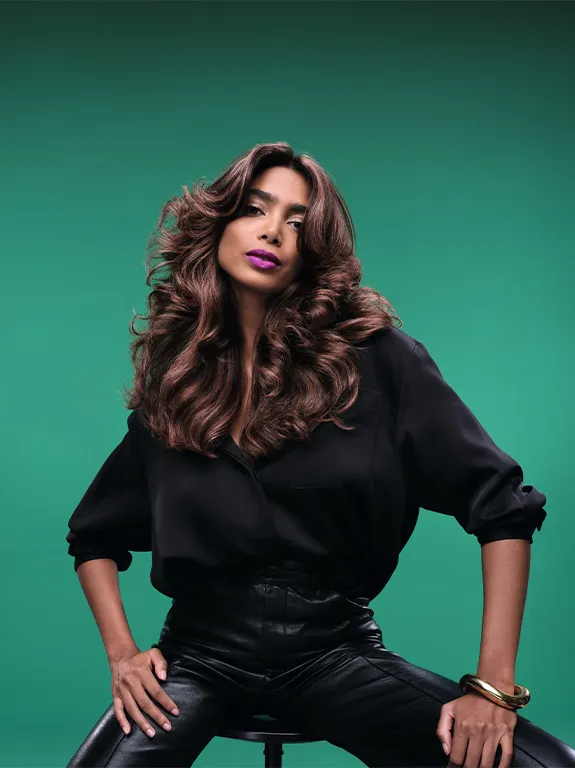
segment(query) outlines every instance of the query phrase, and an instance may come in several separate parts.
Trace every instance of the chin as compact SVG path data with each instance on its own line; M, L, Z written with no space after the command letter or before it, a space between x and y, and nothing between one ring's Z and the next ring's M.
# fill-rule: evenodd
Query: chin
M236 262L233 267L227 272L230 277L238 283L247 287L260 288L265 287L274 290L273 286L278 285L285 281L285 274L281 267L278 271L274 270L267 271L254 269L249 263L238 265ZM283 275L278 274L283 272Z
M275 284L274 281L269 280L265 281L261 280L249 281L251 280L236 280L237 283L244 288L264 295L268 295L277 293L283 290L285 286Z

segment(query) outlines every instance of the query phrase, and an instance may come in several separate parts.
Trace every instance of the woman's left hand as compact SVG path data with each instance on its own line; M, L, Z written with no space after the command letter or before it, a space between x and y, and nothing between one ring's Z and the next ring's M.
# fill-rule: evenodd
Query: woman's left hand
M464 766L464 768L493 768L498 745L501 744L502 754L499 768L510 768L513 752L513 735L517 720L516 712L497 705L478 693L469 693L443 705L436 733L441 742L446 745L449 756L448 766Z

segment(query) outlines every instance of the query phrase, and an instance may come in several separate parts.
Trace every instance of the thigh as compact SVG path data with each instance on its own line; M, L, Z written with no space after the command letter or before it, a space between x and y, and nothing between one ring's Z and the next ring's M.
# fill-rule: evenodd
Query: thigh
M232 696L213 679L207 663L200 663L194 669L187 657L185 667L176 662L169 665L166 681L157 680L179 708L180 714L176 716L164 711L172 725L171 731L164 731L155 721L151 721L157 735L150 738L133 722L132 716L126 714L132 728L128 735L124 734L115 716L112 704L107 709L69 762L67 768L94 766L112 768L139 766L170 768L188 768L217 732L223 720L237 704ZM155 702L162 711L162 706Z
M281 709L316 736L346 750L372 768L387 766L446 766L448 760L435 733L443 704L463 695L457 683L443 676L412 664L379 644L364 644L359 648L350 647L327 654L301 674L301 670L286 688ZM514 736L514 755L512 765L517 767L538 766L559 767L575 766L575 751L519 714ZM498 750L495 765L499 765L500 755Z

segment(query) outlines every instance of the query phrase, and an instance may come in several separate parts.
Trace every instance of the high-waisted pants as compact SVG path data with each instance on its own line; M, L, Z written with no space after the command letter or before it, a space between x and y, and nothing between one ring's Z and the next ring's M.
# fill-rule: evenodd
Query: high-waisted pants
M202 581L188 596L174 599L156 644L169 663L166 681L157 680L180 709L179 717L164 712L173 725L171 731L165 731L144 712L156 735L149 738L126 712L132 730L125 736L110 704L67 766L90 766L190 767L233 712L283 716L312 736L348 751L368 766L447 766L448 762L436 733L442 705L463 695L456 681L414 665L386 648L369 602L356 582L322 586L322 575L297 562L284 560L243 574L236 572ZM519 714L514 734L513 766L575 767L575 750ZM297 766L296 745L292 746L293 764ZM254 765L263 763L263 756L254 757ZM498 767L501 755L499 747L494 764Z

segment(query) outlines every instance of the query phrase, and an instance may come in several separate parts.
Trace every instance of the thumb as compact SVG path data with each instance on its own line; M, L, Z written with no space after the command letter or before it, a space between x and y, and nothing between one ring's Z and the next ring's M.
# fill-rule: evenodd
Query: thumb
M153 647L148 653L154 669L156 676L165 681L167 674L167 661L161 652L157 647Z
M443 705L439 722L436 730L436 734L442 743L444 751L448 756L450 752L452 745L451 731L455 718L455 712L453 704L449 703L450 704Z

